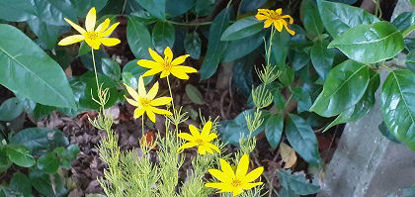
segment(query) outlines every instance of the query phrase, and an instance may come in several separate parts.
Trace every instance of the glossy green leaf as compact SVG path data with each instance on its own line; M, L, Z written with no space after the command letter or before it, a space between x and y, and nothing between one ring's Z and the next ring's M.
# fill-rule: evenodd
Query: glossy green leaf
M40 120L46 117L52 113L56 108L57 107L43 105L39 104L38 103L33 111L33 115L35 119L36 120Z
M289 47L288 43L289 43L291 35L290 35L285 31L281 31L283 32L276 32L272 41L271 54L271 61L270 59L271 64L275 64L278 66L285 66L286 64L286 60L288 55ZM269 40L268 43L269 45Z
M256 49L263 43L263 39L264 33L262 32L257 34L256 34L246 38L245 37L243 41L239 40L236 40L229 43L224 53L223 57L223 61L226 62L234 61L234 60L238 59L247 55Z
M174 44L175 40L175 30L173 25L169 23L160 21L155 24L155 25L152 32L152 41L155 48L160 54L163 54L166 47L168 47L172 48Z
M91 46L90 48L88 44L85 43L87 42L82 42L80 45L79 49L78 50L78 56L83 56L83 55L91 53Z
M324 29L324 28L316 3L312 0L304 0L301 2L300 13L301 21L303 22L305 30L306 30L308 36L312 38L316 37L322 34Z
M123 82L128 84L130 86L136 88L138 87L138 80L141 75L145 73L148 69L145 68L138 65L137 63L138 59L128 62L123 68L122 73L122 78ZM145 85L147 85L151 82L154 77L154 75L146 77L143 78Z
M127 38L128 44L131 50L135 57L140 59L145 58L150 58L150 56L148 52L148 48L153 48L152 44L152 40L149 32L146 26L141 22L139 18L135 17L130 17L128 18L127 29Z
M98 49L100 50L94 50L94 55L95 61L97 68L98 73L103 73L102 70L102 59L105 58L110 58L103 48ZM80 56L80 59L85 68L89 69L90 71L94 71L93 63L93 59L91 51L90 52L84 55Z
M197 16L202 17L209 15L212 11L215 6L216 0L196 0L194 10L194 12Z
M221 60L224 52L226 48L226 43L220 41L220 37L228 25L230 18L230 13L231 9L227 8L229 9L224 9L221 13L217 15L209 29L208 47L205 58L201 67L199 71L201 76L202 80L210 78L216 71Z
M253 16L249 16L238 20L234 23L228 27L226 29L223 33L221 37L221 41L228 41L237 40L251 36L256 34L262 30L263 28L263 23L259 21Z
M9 160L7 151L7 147L3 145L0 145L0 158L3 158L1 159L0 160L0 172L8 171L6 170L12 165L12 161Z
M265 124L265 134L268 141L272 148L273 149L277 148L280 142L284 126L284 119L282 115L278 114L274 114L269 117Z
M241 0L241 3L239 5L239 12L243 14L243 13L256 12L257 12L257 9L262 7L267 1L268 0Z
M89 10L93 7L95 7L98 13L100 11L107 5L108 1L109 0L90 0L86 1L80 0L70 0L72 5L76 8L77 12L77 16L80 18L85 18Z
M195 1L197 0L167 0L166 3L166 12L171 16L169 17L173 17L181 15L185 13L192 8L195 4Z
M395 26L388 22L384 21L368 25L360 25L350 29L335 39L329 44L328 48L337 48L341 51L348 57L356 61L368 64L375 63L389 59L393 57L399 53L404 48L404 44L402 34L397 30Z
M66 188L65 187L65 181L58 173L51 175L38 170L31 170L29 174L29 177L31 182L34 189L41 194L46 197L64 197L67 192Z
M385 122L390 131L398 140L402 141L406 144L413 150L415 150L415 102L413 98L415 94L415 74L407 70L393 70L388 76L385 81L382 88L381 101L381 107Z
M402 142L400 141L393 136L386 125L384 121L382 121L382 123L378 125L378 128L382 135L392 141L399 144Z
M138 3L152 15L160 19L165 19L166 4L166 0L136 0Z
M32 155L30 154L29 150L25 147L21 145L8 145L7 148L7 153L10 160L11 161L15 164L22 167L29 167L33 166L36 162Z
M59 160L55 153L47 153L43 155L37 160L37 168L49 174L55 174L59 167Z
M73 144L70 144L66 149L63 147L59 147L53 152L57 152L56 153L60 159L60 164L63 168L70 169L72 168L71 163L76 159L78 154L80 151L79 147L77 145Z
M293 114L289 114L286 125L285 130L286 137L290 144L303 159L309 163L316 164L320 164L321 160L320 155L318 149L318 142L313 130L309 124L302 118L298 116Z
M359 25L364 24L368 25L381 21L377 17L363 10L363 9L347 5L340 3L332 2L321 0L317 0L318 8L324 25L329 34L334 38L336 38L351 28L355 27Z
M27 196L32 196L32 188L30 180L26 175L20 172L18 172L14 174L10 182L9 189L14 190L12 191L17 191L21 193L26 197Z
M282 188L278 193L278 197L299 197L296 193L288 189L284 188Z
M407 55L406 60L406 62L405 63L408 69L415 73L415 49L412 50L411 49Z
M353 61L352 60L348 60L338 65L330 71L329 75L324 83L323 90L314 102L310 109L312 111L320 115L325 117L329 117L337 115L358 103L364 94L369 83L370 76L369 73L369 67Z
M54 150L56 148L62 146L66 146L69 144L68 139L64 136L62 132L56 129L43 128L39 127L35 127L31 128L27 128L21 131L14 135L10 139L10 144L26 146L32 154L36 155L40 155L45 152L49 152Z
M403 12L397 17L393 20L392 24L395 25L398 30L402 32L407 29L411 26L415 25L415 12Z
M199 59L201 54L201 49L202 45L201 40L198 33L195 30L194 32L186 34L186 36L184 42L184 47L186 51L190 56L191 58L195 59Z
M185 91L187 96L193 103L201 105L204 104L203 96L199 90L194 86L190 84L187 84L185 88Z
M307 111L308 111L312 104L311 98L309 92L308 92L303 88L294 88L292 91L293 98L297 101L297 112L300 113Z
M323 82L326 78L332 66L334 59L335 53L334 49L327 49L328 43L328 41L324 40L323 41L319 41L315 42L311 48L310 52L310 56L312 64L314 68L318 74L323 80Z
M291 191L298 195L308 195L318 193L320 190L320 186L311 183L305 178L305 174L292 174L291 170L278 170L277 173L282 187Z
M109 58L102 58L102 70L105 75L109 77L115 81L119 81L121 78L121 69L119 64L113 60Z
M236 60L232 69L233 76L232 77L232 83L236 88L236 90L246 98L248 98L251 93L251 91L253 84L253 67L252 65L255 60L256 56L256 54L252 54L245 57L237 60L237 62Z
M17 22L21 22L26 21L32 19L35 15L36 14L31 1L21 0L4 0L0 1L0 19L8 21Z
M309 62L310 60L310 55L303 51L295 51L293 55L289 56L291 64L294 70L294 71L298 71L305 67Z
M279 68L280 73L281 73L278 79L282 82L281 83L287 86L291 85L294 81L294 71L290 66L286 66L284 65Z
M1 24L0 27L0 62L3 66L0 67L0 83L9 89L22 95L38 103L46 105L75 108L74 97L64 73L60 66L41 49L31 40L19 30L9 25Z
M4 101L0 106L0 121L11 121L16 118L22 113L24 109L24 106L15 96Z
M377 73L372 76L371 77L368 85L364 95L363 96L359 101L359 102L345 111L339 114L334 121L329 124L324 130L323 132L327 131L330 128L336 125L344 123L351 122L355 121L366 115L371 109L373 106L375 102L375 93L378 88L380 83L380 79L379 74L378 75Z
M61 34L68 31L70 27L64 26L58 26L49 24L36 18L28 21L27 22L31 29L37 36L43 45L40 45L43 47L48 49L52 49L55 48L58 39L60 35Z

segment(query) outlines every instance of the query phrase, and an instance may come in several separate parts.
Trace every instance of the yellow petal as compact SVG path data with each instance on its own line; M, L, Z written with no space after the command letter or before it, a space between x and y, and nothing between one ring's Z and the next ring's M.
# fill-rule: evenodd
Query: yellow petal
M208 121L204 126L201 133L201 136L205 138L206 137L207 137L211 130L212 126L212 122L210 121Z
M245 177L245 176L247 173L249 165L249 158L247 154L244 154L241 158L237 167L236 172L236 177L241 178Z
M163 64L164 63L164 59L155 51L150 48L148 49L149 51L150 56L154 59L152 60L154 60L160 64Z
M185 62L185 60L190 56L187 54L185 55L183 55L178 57L173 60L171 64L174 65L179 65Z
M136 119L140 117L144 114L145 110L140 108L136 108L134 111L134 119Z
M152 100L154 99L157 94L159 88L159 84L160 83L156 82L149 91L146 96L149 100ZM158 105L154 105L152 106L156 106ZM154 101L150 101L152 102Z
M214 150L215 151L220 154L221 152L219 148L215 145L211 143L206 143L205 146L209 148Z
M173 65L172 70L178 70L182 72L189 73L195 73L198 71L194 68L189 66L185 66L179 65L178 66L174 66Z
M85 22L85 26L87 31L90 32L94 31L94 30L96 23L96 10L94 6L93 8L91 8L86 17Z
M97 32L101 33L107 29L110 23L110 19L108 18L106 19L105 20L105 21L100 24L96 29L95 32Z
M200 138L200 134L198 129L193 125L189 125L189 129L193 137L194 136L196 138Z
M156 107L151 107L151 111L157 114L164 115L171 115L173 114L169 111L164 109L154 108Z
M125 97L126 101L130 104L137 107L140 106L139 102L136 101L132 99Z
M222 159L218 160L220 161L220 165L222 170L226 175L227 176L231 178L234 178L235 176L234 172L232 168L229 163Z
M284 20L280 21L282 20L276 20L278 21L274 21L274 26L277 30L277 31L281 32L283 27L283 23L286 23L284 22L286 21L282 22Z
M266 28L270 27L273 23L273 21L271 20L265 20L264 24L264 28Z
M86 36L85 40L87 44L95 50L98 50L100 45L101 45L101 42L98 40L94 40L88 39Z
M67 22L76 30L81 34L84 34L86 31L81 27L70 20L66 18L63 19Z
M217 138L218 137L216 133L211 133L204 139L209 142Z
M166 61L167 62L171 63L173 58L173 54L171 49L169 48L171 47L167 47L164 51L164 53L165 57L164 57Z
M84 40L84 36L82 35L71 35L73 36L69 36L61 40L58 44L60 46L65 46L70 45L75 43L80 42Z
M153 68L149 70L142 74L144 75L141 76L145 77L149 76L154 75L162 71L162 68L160 67L157 67Z
M147 93L146 92L144 84L143 78L144 77L140 76L138 84L138 95L141 97L145 97Z
M208 150L207 148L203 146L199 146L197 151L199 151L197 152L201 155L205 155ZM210 152L212 152L211 154L213 154L213 152L210 150Z
M193 141L194 139L194 137L187 133L179 133L178 136L179 137L185 140L189 141Z
M229 187L228 184L222 183L206 183L205 186L211 188L220 189L224 190L222 189L228 189L229 191Z
M176 70L174 66L171 70L171 73L175 76L180 79L185 80L189 79L189 77L186 73L181 70L177 69ZM162 74L161 78L163 76L163 72Z
M237 196L242 193L243 193L244 190L241 188L239 188L233 191L233 197Z
M168 76L169 74L170 76L170 72L165 70L163 70L160 76L160 78L163 78Z
M282 13L282 8L280 8L276 10L275 13L279 15L283 14Z
M129 86L125 83L124 82L124 86L125 86L127 91L135 101L139 101L139 96L137 92L136 93L135 89Z
M258 178L263 172L264 168L263 167L259 167L255 169L250 172L244 177L244 181L247 182L252 182Z
M102 44L109 47L114 46L120 43L121 41L119 39L115 38L101 38L101 40Z
M284 26L288 33L292 35L293 37L295 35L295 31L292 30L288 28L288 26L285 22Z
M264 183L262 182L256 182L254 183L247 183L243 185L243 189L245 190L249 190L252 189L252 188L260 185Z
M229 177L221 171L216 169L209 169L208 171L211 175L217 179L222 182L230 182L232 181L231 177Z
M179 152L180 151L184 149L192 148L193 147L197 145L197 143L191 142L183 144L181 147L179 147L177 151Z
M162 97L152 100L150 104L153 106L159 106L169 104L172 100L172 98L170 97Z
M103 38L104 37L110 36L115 29L120 23L118 22L112 25L106 30L104 28L104 32L102 34Z
M254 17L258 20L265 20L269 17L267 17L261 14L258 14Z
M151 111L150 110L146 110L146 113L150 120L154 123L155 123L156 119L156 115Z
M142 60L136 61L138 62L136 63L142 67L146 68L150 68L161 67L160 64L154 61L145 59L140 59Z

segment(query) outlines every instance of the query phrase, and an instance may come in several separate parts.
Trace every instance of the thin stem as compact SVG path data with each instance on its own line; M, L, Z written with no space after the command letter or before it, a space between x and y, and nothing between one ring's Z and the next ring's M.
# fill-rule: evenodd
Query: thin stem
M170 83L169 76L165 77L167 78L168 87L169 89L170 97L172 98L173 114L174 118L178 117L176 113L174 102L174 98L172 93L172 89ZM178 134L178 124L176 120L175 123L175 130Z
M267 61L267 63L266 61L267 65L270 65L270 61L271 51L272 41L274 36L275 30L273 26L271 26L271 32L268 46L268 50L266 51Z
M97 74L97 70L95 60L94 53L94 49L91 48L91 52L93 61L93 65L94 69L95 77L97 88L98 90L99 88L99 82Z
M144 128L144 116L143 114L141 120L142 118L142 126L141 124L142 128L142 138L144 138L146 140L144 137L145 136L144 133L145 135Z
M171 24L183 26L198 26L209 25L213 23L213 21L203 22L186 23L182 22L179 22L167 20L165 21Z

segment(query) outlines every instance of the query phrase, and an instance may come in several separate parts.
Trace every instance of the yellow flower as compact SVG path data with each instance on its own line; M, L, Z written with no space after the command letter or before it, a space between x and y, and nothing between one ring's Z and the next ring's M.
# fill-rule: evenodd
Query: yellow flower
M255 17L259 20L265 20L264 24L264 28L269 28L272 24L280 33L285 26L286 31L292 35L295 35L295 32L293 30L289 29L288 24L289 22L289 24L293 24L294 21L292 17L288 15L280 15L282 14L282 10L281 8L274 11L275 10L262 9L258 9L258 12ZM285 19L289 19L288 23L287 22Z
M131 87L126 84L124 84L129 94L131 95L132 99L126 98L127 102L136 107L137 107L134 112L134 118L136 119L143 115L145 112L151 121L154 122L156 121L155 113L163 115L173 115L170 111L162 109L157 108L154 106L159 106L168 104L172 101L172 97L161 97L154 99L158 91L159 85L157 81L147 94L142 77L140 76L138 86L138 93Z
M204 126L201 133L199 133L198 129L193 125L189 125L189 129L191 133L191 135L187 133L181 133L177 136L189 142L186 143L179 148L178 151L196 146L198 147L198 153L202 155L206 154L206 152L213 154L213 150L219 153L220 153L220 151L218 147L210 142L218 137L215 133L210 133L212 126L212 122L208 121Z
M118 22L109 27L110 21L108 18L103 22L94 30L96 23L96 8L91 8L86 17L85 24L86 29L84 29L78 25L66 18L65 19L72 27L80 33L80 35L75 35L69 36L61 40L57 45L65 46L80 42L85 40L88 45L94 49L98 50L101 44L108 46L114 46L120 43L120 40L116 38L108 38L110 35L119 24Z
M235 173L229 163L222 159L220 159L220 163L222 171L215 169L210 169L209 172L210 174L221 182L217 183L208 183L204 186L212 188L220 189L219 193L220 192L232 192L234 197L240 194L245 190L249 190L254 187L263 184L262 182L253 182L261 175L263 171L263 167L259 167L255 169L248 173L249 162L249 158L247 154L244 154L240 160Z
M173 54L171 49L168 46L164 51L164 59L156 52L150 48L148 49L151 56L153 60L143 59L138 61L137 64L143 67L150 69L141 76L150 76L161 72L161 79L171 74L175 76L180 79L189 79L188 73L195 73L198 71L192 67L182 65L186 59L189 55L188 54L184 55L178 57L173 60Z

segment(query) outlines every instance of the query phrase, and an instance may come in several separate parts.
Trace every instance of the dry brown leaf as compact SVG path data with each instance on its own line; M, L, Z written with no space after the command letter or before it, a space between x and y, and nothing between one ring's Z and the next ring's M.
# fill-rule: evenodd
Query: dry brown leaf
M280 146L280 154L282 158L282 159L285 163L284 168L289 169L287 168L291 168L296 164L297 158L295 150L288 145L284 143L281 143Z

